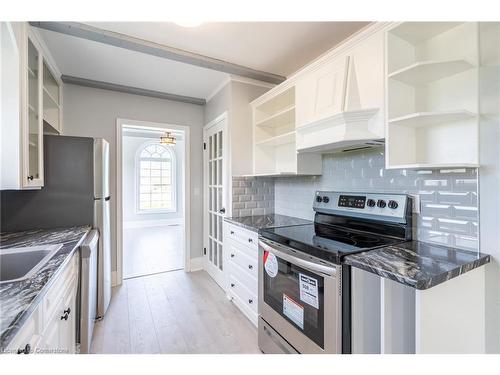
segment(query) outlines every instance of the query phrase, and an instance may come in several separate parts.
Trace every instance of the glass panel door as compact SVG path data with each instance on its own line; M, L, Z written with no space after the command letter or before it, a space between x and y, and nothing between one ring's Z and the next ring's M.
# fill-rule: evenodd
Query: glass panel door
M205 237L204 241L205 245L205 268L210 275L224 288L223 274L224 268L223 243L223 218L225 215L225 173L224 168L225 164L224 157L224 128L225 120L223 120L204 130L205 154L204 160L205 188Z
M324 349L324 277L318 275L265 251L263 262L264 266L263 277L263 290L264 302L319 346Z
M27 71L28 80L27 81L27 134L27 175L28 185L33 186L37 186L37 180L41 180L41 167L42 163L41 156L42 128L40 88L41 84L41 57L39 51L30 38L28 38Z

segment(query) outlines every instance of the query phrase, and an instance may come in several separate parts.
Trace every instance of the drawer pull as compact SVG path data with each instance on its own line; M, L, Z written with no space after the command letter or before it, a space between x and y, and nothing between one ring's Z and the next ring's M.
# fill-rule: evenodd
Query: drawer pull
M234 287L236 285L233 283L231 283L231 287Z
M251 271L253 268L253 266L252 265L248 265L248 267Z
M233 258L234 258L235 254L231 254L230 257Z
M250 298L248 301L249 304L252 304L253 302L252 298L251 300Z
M30 344L26 344L25 348L23 349L18 349L17 354L29 354L31 350L31 348Z
M61 320L68 320L70 312L71 312L71 309L69 308L63 311L64 315L61 316Z
M234 231L230 231L230 234L233 235L234 235Z
M253 241L252 237L251 239L250 237L248 240L249 243L252 243Z

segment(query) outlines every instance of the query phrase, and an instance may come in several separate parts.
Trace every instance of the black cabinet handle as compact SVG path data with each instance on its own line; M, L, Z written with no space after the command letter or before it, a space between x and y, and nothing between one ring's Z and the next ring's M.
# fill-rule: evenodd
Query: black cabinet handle
M251 300L250 298L248 301L249 304L252 304L253 302L252 298Z
M32 181L34 178L34 176L32 175L30 175L26 178L30 181Z
M251 271L253 268L253 266L252 265L248 265L248 267Z
M233 287L236 285L233 283L230 284L232 288Z
M234 235L234 231L230 231L230 234L233 235Z
M31 350L31 348L30 344L26 344L25 348L23 349L18 349L17 354L29 354Z
M235 255L236 254L231 254L230 256L232 259Z
M69 308L63 311L64 315L62 315L60 319L63 320L68 320L70 312L71 312L71 309Z
M248 241L249 242L251 243L252 241L253 243L253 239L249 238Z

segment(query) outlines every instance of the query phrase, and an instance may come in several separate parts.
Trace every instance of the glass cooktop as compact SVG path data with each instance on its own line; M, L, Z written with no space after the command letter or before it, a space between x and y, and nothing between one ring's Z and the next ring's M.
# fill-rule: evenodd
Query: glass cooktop
M355 231L350 230L342 227L318 224L308 224L296 226L263 229L259 232L261 236L276 242L310 254L311 255L333 262L338 263L343 256L375 248L391 245L403 241L399 239Z

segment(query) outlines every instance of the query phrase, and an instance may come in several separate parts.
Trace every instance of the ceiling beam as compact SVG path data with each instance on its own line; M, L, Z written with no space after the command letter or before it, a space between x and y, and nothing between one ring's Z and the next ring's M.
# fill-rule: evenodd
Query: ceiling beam
M205 105L206 101L205 99L162 92L123 85L77 77L65 75L62 75L61 78L64 83L71 84L93 88L108 90L131 94L151 97L174 101L199 105Z
M74 22L30 22L31 26L106 44L167 59L235 75L254 79L275 84L283 82L286 78L282 76L249 68L247 67L217 59L171 47L122 34L97 28L86 24Z

